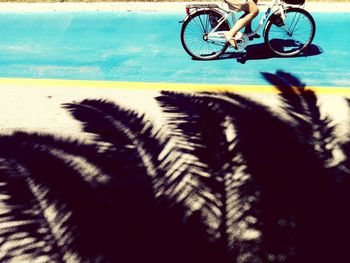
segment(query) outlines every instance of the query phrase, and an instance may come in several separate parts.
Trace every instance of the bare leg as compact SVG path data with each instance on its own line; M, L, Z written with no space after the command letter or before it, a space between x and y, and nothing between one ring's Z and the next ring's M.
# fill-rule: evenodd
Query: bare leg
M252 31L251 22L253 21L251 21L245 26L244 33L251 33ZM239 18L242 18L248 14L246 13L245 13ZM253 0L256 5L258 1L259 0Z
M245 11L246 15L245 15L239 19L237 21L231 29L231 30L224 33L225 37L230 44L231 44L234 49L238 49L237 48L236 40L233 37L235 36L237 32L245 26L251 23L251 22L257 15L259 11L255 3L256 2L250 1L247 6Z

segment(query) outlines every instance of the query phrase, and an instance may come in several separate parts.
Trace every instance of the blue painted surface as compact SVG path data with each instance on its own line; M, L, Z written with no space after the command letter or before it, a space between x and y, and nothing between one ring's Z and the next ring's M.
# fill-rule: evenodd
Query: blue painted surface
M312 49L307 56L292 58L275 58L267 57L262 48L263 40L259 39L252 42L249 48L248 59L244 64L239 62L233 57L212 61L193 61L182 48L179 35L181 26L178 22L184 17L184 13L75 12L58 12L56 13L0 13L0 77L40 78L129 81L190 83L245 84L266 84L260 73L264 71L273 72L279 69L293 73L309 85L350 87L350 53L349 49L350 37L349 31L350 17L349 13L312 13L318 26Z

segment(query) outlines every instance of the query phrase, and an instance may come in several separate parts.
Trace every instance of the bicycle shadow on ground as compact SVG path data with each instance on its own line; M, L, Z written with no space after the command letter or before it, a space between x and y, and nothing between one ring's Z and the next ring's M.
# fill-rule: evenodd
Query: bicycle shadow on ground
M280 57L274 54L266 47L264 43L260 43L258 44L254 44L250 45L246 48L246 52L235 52L231 51L227 52L221 56L218 60L225 59L235 59L240 63L244 64L245 63L249 60L258 60L276 58L283 58L285 57ZM318 55L323 53L323 49L319 46L312 44L305 50L305 51L298 55L292 57L305 57Z

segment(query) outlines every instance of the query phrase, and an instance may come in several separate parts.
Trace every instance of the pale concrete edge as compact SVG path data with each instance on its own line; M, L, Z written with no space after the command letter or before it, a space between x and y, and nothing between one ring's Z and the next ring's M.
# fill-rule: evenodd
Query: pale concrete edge
M111 2L81 3L71 2L49 3L18 3L0 2L0 13L13 12L76 12L89 11L112 12L178 12L182 12L187 4L202 3L200 2ZM305 9L314 12L350 12L350 2L341 2L337 3L327 2L306 2ZM269 2L263 1L261 3L261 10ZM221 4L221 1L213 1L213 3Z

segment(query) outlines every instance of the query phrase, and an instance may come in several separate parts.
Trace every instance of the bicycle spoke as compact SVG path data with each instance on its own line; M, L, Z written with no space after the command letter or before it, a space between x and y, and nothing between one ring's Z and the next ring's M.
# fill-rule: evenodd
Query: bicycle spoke
M197 17L199 18L194 19L194 21L196 25L199 29L199 32L205 33L205 29L202 22L202 18L201 17Z
M299 8L294 8L286 11L286 16L284 21L284 25L278 27L276 24L270 23L266 35L265 40L267 41L268 45L273 52L279 55L290 56L298 53L311 43L314 35L314 23L312 17L305 11Z

